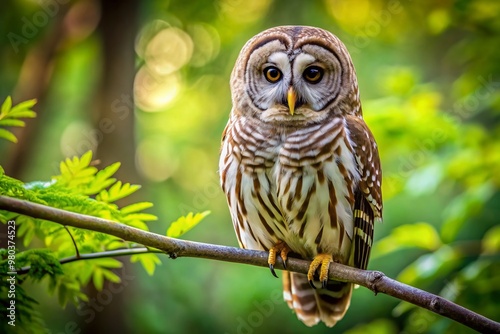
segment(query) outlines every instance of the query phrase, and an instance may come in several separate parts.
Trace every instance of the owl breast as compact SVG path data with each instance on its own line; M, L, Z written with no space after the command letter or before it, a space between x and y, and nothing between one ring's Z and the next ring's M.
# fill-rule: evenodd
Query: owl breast
M331 253L338 262L347 263L354 229L352 216L354 201L354 189L347 185L357 185L359 177L353 154L348 132L342 117L335 117L326 124L316 124L298 129L289 129L254 125L252 119L241 117L231 122L232 126L227 128L220 162L220 166L223 188L227 195L234 224L241 225L236 230L240 232L237 236L241 246L245 248L267 250L282 240L296 253L305 258L312 258L319 253Z

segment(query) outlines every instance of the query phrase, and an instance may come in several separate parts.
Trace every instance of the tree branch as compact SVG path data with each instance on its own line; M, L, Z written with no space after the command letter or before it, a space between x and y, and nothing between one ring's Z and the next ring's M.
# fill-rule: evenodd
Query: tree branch
M86 260L93 259L113 257L126 256L139 254L154 253L164 253L159 250L150 249L145 247L135 247L133 248L127 248L93 253L81 254L77 253L76 255L60 259L59 262L60 264L64 264L82 260ZM16 270L16 273L19 275L27 274L32 266L26 266Z
M0 209L79 228L95 231L111 235L163 251L174 259L178 257L195 257L267 267L267 252L241 249L232 247L208 244L171 238L134 228L126 225L96 217L83 215L8 197L0 196ZM454 320L482 333L500 333L500 323L494 321L471 311L441 297L402 283L385 276L382 272L358 269L336 263L331 263L329 273L329 278L335 280L354 283L365 287L377 293L381 292L411 303ZM290 257L287 261L287 270L300 273L307 274L310 262ZM274 269L283 269L282 263L277 263Z

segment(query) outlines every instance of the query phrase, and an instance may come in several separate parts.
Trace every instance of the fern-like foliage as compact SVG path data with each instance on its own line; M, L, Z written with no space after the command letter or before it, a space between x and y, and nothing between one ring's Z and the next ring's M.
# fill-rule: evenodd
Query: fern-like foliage
M10 212L0 210L0 222L11 225L15 221L15 235L9 236L12 241L7 249L0 249L0 279L4 282L13 275L16 277L16 326L26 327L35 332L43 331L44 324L35 308L37 302L27 294L21 283L30 280L36 283L42 281L47 282L49 293L56 294L62 307L71 302L77 305L82 301L88 301L88 297L82 292L82 288L91 281L98 290L102 290L105 281L117 283L122 279L111 270L122 267L122 263L114 258L102 257L61 264L61 259L82 254L92 254L121 249L130 249L137 245L110 235L71 227ZM144 230L148 230L147 221L156 221L157 217L143 211L154 206L149 202L139 202L121 208L115 203L139 190L140 186L122 182L113 177L120 167L118 162L101 169L96 168L90 151L79 157L68 158L60 163L60 173L49 180L24 183L6 175L0 165L0 195L16 198L82 214L103 218ZM13 107L9 96L2 105L0 115L0 137L13 142L17 141L16 136L3 127L26 125L20 118L28 118L35 117L35 113L29 109L35 104L35 100L25 101ZM173 223L167 234L177 238L200 222L208 213L195 214L191 213ZM156 253L135 254L130 257L131 262L140 262L149 275L153 275L157 265L162 264ZM8 295L9 285L1 284L0 289L0 317L6 320L8 313L7 307L11 299ZM12 330L7 321L2 321L0 332ZM12 265L12 253L15 249L15 265ZM21 244L27 250L20 251ZM17 270L18 274L12 273Z
M5 175L0 175L0 194L27 200L57 208L107 219L145 230L149 230L145 222L156 220L156 216L142 211L152 207L152 203L142 202L119 208L115 202L136 192L141 186L119 182L113 176L120 166L119 162L100 170L91 165L92 161L92 152L88 151L81 157L68 158L60 164L60 174L53 177L51 181L45 182L36 182L24 184ZM115 237L92 231L82 230L7 212L0 212L3 221L15 219L17 228L17 238L22 238L24 247L29 247L35 237L43 241L46 247L53 250L59 258L75 255L76 251L72 239L74 238L80 253L98 252L133 246L129 243ZM89 280L76 277L84 283ZM78 266L78 264L68 264L67 266Z
M104 258L68 263L63 266L59 265L59 259L76 255L75 243L79 254L94 253L125 248L132 248L136 245L113 236L91 231L78 229L5 211L0 211L0 221L6 223L10 220L14 220L16 225L16 239L26 248L32 248L35 239L43 242L45 249L33 249L16 253L16 266L18 270L25 265L30 268L26 275L18 275L20 284L27 279L39 281L47 277L49 281L49 292L56 293L63 308L69 302L78 303L88 298L80 289L91 281L98 289L102 289L105 281L120 282L120 278L112 270L122 266L121 262L112 258ZM83 214L104 218L145 230L149 230L145 222L156 220L156 216L143 212L153 205L148 202L142 202L119 208L115 202L130 195L138 190L140 186L117 181L113 176L121 165L116 163L100 170L92 165L92 153L88 152L79 158L67 159L60 164L60 173L47 182L34 182L25 184L6 175L0 169L0 194ZM160 261L156 253L132 256L131 262L141 262L148 273L152 275ZM33 311L34 300L19 298L24 291L19 284L18 305L23 309ZM0 267L7 262L5 250L0 255ZM0 295L2 302L8 302L6 293ZM6 316L4 307L0 316ZM9 271L2 270L2 276ZM19 322L24 318L18 317Z
M22 276L16 275L10 275L11 270L8 261L8 253L7 249L0 249L0 277L2 280L0 287L0 316L4 319L0 327L3 333L13 332L14 327L8 324L9 318L7 317L9 313L8 308L10 305L9 293L11 293L11 285L9 280L15 279L15 290L16 326L19 324L29 324L33 332L42 332L45 327L44 323L38 312L34 311L37 304L36 300L29 296L23 286L24 281L30 277L37 281L41 280L43 277L48 276L53 279L58 275L62 273L59 262L49 251L27 251L16 254L16 263L20 265L28 265L34 262L40 263L39 268L43 266L46 270L40 271L36 269L29 275ZM38 256L43 259L39 261Z
M35 105L36 99L25 101L14 106L12 106L12 100L10 96L5 99L0 109L0 130L0 137L15 143L18 141L14 134L10 131L5 129L4 127L25 127L25 122L19 118L34 118L36 115L36 113L30 109Z

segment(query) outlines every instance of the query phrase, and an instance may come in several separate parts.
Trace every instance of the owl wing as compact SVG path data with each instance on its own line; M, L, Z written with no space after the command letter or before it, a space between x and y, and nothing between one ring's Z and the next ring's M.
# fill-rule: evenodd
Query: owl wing
M382 206L381 185L382 175L378 150L377 145L371 132L361 117L347 115L346 122L355 155L356 162L360 173L360 180L355 190L355 199L353 215L354 217L354 234L352 242L351 264L356 267L362 269L366 269L373 241L374 221L382 219Z

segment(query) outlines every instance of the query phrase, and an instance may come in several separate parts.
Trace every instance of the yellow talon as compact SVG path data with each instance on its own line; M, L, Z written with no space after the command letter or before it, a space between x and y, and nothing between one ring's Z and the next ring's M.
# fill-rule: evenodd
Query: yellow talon
M283 265L286 270L286 264L287 256L290 251L290 249L285 245L286 246L281 249L280 255L283 261Z
M327 284L328 279L329 265L332 261L332 254L317 254L314 258L309 268L307 276L310 284L313 288L316 288L314 284L314 275L319 266L320 272L319 279L322 284L322 287L325 288Z
M274 266L276 263L277 254L279 253L283 261L283 266L286 270L286 264L287 256L290 251L290 248L282 241L278 243L269 250L268 262L272 275L278 278L277 274L275 273Z

